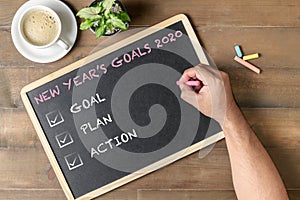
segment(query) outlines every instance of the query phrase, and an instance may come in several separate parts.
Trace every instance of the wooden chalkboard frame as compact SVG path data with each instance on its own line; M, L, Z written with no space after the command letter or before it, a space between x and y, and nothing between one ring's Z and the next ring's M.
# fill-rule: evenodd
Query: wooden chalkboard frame
M208 61L205 55L193 29L187 17L183 14L179 14L160 23L142 31L130 37L112 45L87 57L80 60L38 80L24 87L21 91L21 97L24 103L26 109L32 122L48 158L53 168L63 190L68 199L73 200L75 199L72 193L52 150L33 108L27 95L27 93L42 85L47 83L86 64L104 56L154 33L177 22L182 22L186 30L198 57L203 64L208 64ZM167 157L140 170L142 173L133 173L126 176L111 183L86 194L76 199L78 200L90 199L108 192L127 183L143 176L177 160L197 151L198 150L216 142L224 138L223 132L220 132L191 146Z

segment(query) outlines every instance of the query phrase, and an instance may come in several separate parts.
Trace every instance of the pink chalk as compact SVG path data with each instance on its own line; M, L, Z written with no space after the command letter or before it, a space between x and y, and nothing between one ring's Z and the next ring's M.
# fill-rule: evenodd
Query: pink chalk
M257 73L258 74L260 74L261 70L248 62L242 59L237 56L236 57L235 55L234 60L238 62L249 69Z
M188 81L183 84L185 84L189 86L200 86L201 84L201 82L197 80L193 81ZM178 81L176 83L177 85L181 85L183 83Z

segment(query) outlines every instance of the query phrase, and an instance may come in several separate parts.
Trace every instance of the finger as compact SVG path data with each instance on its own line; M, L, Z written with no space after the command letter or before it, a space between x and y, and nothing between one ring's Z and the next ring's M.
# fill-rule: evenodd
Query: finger
M181 77L178 82L183 83L191 79L197 79L201 81L204 85L208 85L209 82L215 78L220 76L220 71L213 68L213 67L206 65L200 64L196 66L188 69L184 71L183 75ZM196 88L196 92L197 91L202 88Z
M199 92L202 86L196 86L195 88L194 86L194 90L196 93L200 93Z
M192 79L196 78L196 74L194 73L195 74L189 73L185 73L189 70L193 68L191 68L186 70L185 70L180 79L179 80L180 83L184 83L190 80L191 79Z
M215 68L211 66L207 65L200 64L196 66L195 67L199 74L203 74L202 75L207 81L207 83L209 83L211 79L215 79L216 78L221 79L222 77L222 72Z
M204 86L203 85L202 81L200 81L200 85L199 86L195 86L194 89L195 92L198 93L199 93L200 89Z
M208 93L210 93L209 87L208 86L204 86L199 90L199 94Z
M197 95L194 91L188 90L183 90L181 94L181 98L185 101L193 106L198 109L197 96Z
M205 69L202 69L201 66L197 65L197 66L190 68L184 71L184 72L182 76L184 80L188 80L192 78L195 79L197 79L201 81L205 84L207 84L207 78L205 78L209 75L208 74Z
M194 92L191 87L184 84L180 84L179 86L182 92L189 91L190 92Z

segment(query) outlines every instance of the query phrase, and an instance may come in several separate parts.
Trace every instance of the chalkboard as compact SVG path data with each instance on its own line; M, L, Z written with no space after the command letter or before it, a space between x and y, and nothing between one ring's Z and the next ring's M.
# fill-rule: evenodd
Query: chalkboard
M180 90L176 84L184 70L200 63L207 64L207 59L188 20L185 15L178 15L110 46L24 87L21 92L22 99L32 121L51 164L68 199L88 199L98 196L158 169L223 138L221 129L217 122L203 115L193 107L180 98Z

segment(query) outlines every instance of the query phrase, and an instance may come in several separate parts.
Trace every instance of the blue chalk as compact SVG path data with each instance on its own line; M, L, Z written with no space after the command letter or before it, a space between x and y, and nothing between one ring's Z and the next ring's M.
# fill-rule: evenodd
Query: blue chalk
M234 46L237 56L241 58L243 57L243 54L239 46L237 45Z

